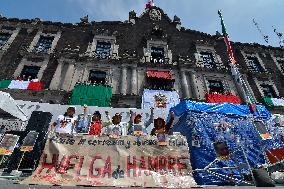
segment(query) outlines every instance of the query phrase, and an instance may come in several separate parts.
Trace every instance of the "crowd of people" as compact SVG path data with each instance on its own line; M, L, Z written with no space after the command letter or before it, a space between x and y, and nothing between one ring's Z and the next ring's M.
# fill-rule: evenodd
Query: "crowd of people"
M76 108L72 106L68 107L67 111L63 115L59 115L55 122L52 125L53 130L57 133L78 134L83 134L99 136L108 136L114 138L118 138L121 136L125 136L129 135L136 136L141 136L150 134L160 136L158 135L169 134L174 118L174 114L172 111L170 114L170 120L166 123L164 119L159 117L159 118L154 119L154 110L152 107L150 110L150 117L147 121L143 121L142 114L138 114L130 110L130 122L122 122L122 115L119 113L117 113L111 117L108 111L105 110L106 122L102 122L102 116L100 112L96 111L92 114L88 114L88 108L85 104L83 114L76 116ZM147 132L147 128L154 122L154 127L150 133Z

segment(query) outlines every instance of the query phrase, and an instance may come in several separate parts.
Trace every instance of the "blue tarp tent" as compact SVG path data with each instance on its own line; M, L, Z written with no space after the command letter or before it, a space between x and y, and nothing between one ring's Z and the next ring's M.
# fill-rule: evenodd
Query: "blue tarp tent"
M277 148L281 146L280 138L274 137L270 140L262 140L258 131L254 125L249 109L246 105L224 104L212 104L200 102L193 102L184 100L178 105L172 108L177 118L172 129L173 132L180 132L187 137L193 170L198 170L193 172L196 182L201 185L223 185L234 182L235 184L239 184L243 182L244 174L249 174L250 172L249 165L253 168L265 163L265 157L263 153L265 149ZM229 160L217 160L216 163L212 163L217 157L214 147L214 142L225 141L231 154ZM264 106L256 106L259 113L256 117L266 122L271 116L270 114ZM239 167L235 169L218 169L224 167ZM216 168L216 169L204 170L205 167Z
M250 112L250 111L247 105L242 105L225 103L221 104L216 103L212 103L196 102L187 100L183 100L176 106L172 109L175 113L175 115L179 116L185 112L190 111L200 112L213 113L220 113L229 115L233 115L244 116L244 117L249 116ZM259 114L255 116L265 119L269 119L271 116L270 112L263 106L261 105L257 105L257 109Z

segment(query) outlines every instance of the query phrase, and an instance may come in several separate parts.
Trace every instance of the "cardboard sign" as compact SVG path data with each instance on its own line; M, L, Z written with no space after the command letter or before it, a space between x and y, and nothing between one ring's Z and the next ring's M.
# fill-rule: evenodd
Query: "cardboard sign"
M20 150L25 152L30 151L32 151L36 141L38 137L38 132L34 131L30 131L24 139L22 146L21 145Z
M254 124L258 131L260 135L263 140L271 139L271 135L269 134L265 125L263 121L254 121Z
M32 176L21 182L21 184L56 185L67 186L74 186L78 185L91 186L104 186L127 187L135 186L152 187L170 187L187 188L197 186L192 176L192 170L189 157L189 152L187 143L178 143L172 142L168 145L164 147L160 147L156 137L147 136L143 136L138 140L133 136L123 136L118 139L112 139L108 137L98 137L83 135L72 136L70 135L50 135L46 145L38 167ZM171 136L173 142L176 136Z
M12 154L17 143L19 139L19 136L10 134L6 134L3 138L0 144L0 155L10 155Z
M218 158L222 160L227 160L229 159L229 155L230 155L229 149L226 142L222 141L224 142L215 142L214 145L215 150Z

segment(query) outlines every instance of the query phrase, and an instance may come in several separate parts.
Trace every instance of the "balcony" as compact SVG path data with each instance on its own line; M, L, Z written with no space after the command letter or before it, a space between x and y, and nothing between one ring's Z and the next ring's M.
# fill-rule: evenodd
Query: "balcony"
M228 103L237 104L241 104L241 101L239 97L231 94L226 94L214 93L210 93L205 95L206 102L211 103Z

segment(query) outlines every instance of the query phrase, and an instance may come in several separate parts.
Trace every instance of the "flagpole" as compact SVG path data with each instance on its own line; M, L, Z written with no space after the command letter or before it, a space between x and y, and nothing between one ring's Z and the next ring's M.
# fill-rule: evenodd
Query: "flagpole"
M222 30L222 31L224 38L225 44L226 42L228 52L230 57L231 67L231 71L234 78L237 84L238 85L239 85L243 93L246 100L246 103L253 104L254 104L253 96L251 94L248 87L245 82L241 75L238 68L237 67L233 52L230 41L228 33L227 33L223 18L221 11L219 9L218 13L221 20Z

